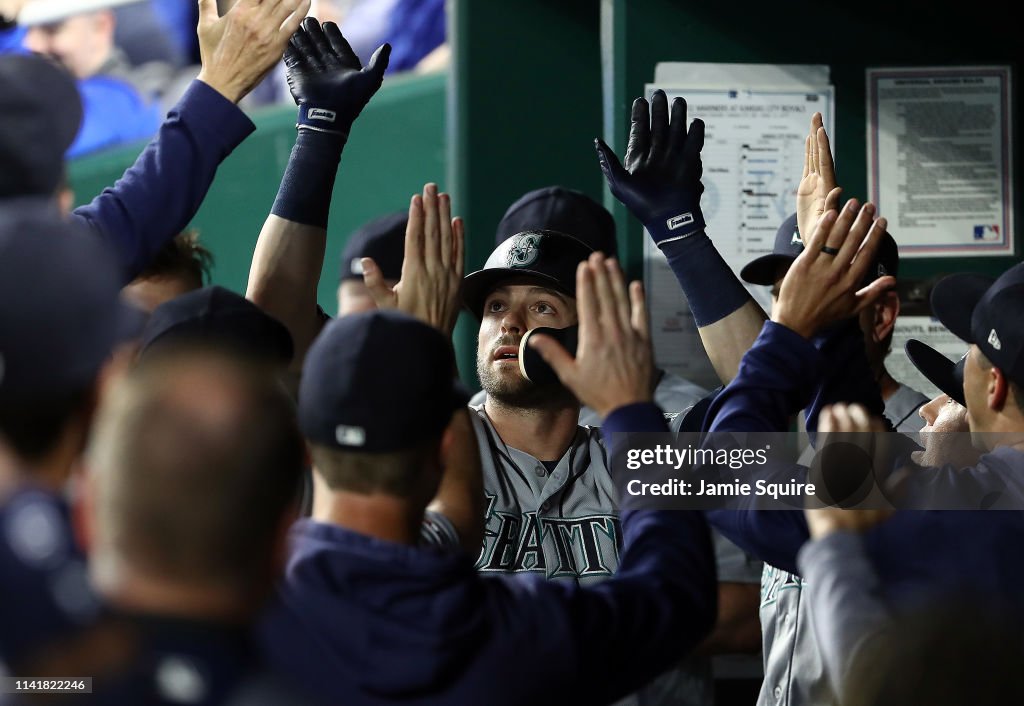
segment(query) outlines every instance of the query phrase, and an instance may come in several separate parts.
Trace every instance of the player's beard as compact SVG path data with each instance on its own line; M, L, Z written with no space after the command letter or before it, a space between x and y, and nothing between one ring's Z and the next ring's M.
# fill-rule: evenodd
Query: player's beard
M538 385L523 377L520 371L509 366L504 370L495 370L493 354L498 347L507 345L518 346L520 340L512 337L503 337L486 349L478 349L477 372L482 389L494 400L502 406L526 410L533 409L553 409L579 405L578 401L570 391L559 383Z

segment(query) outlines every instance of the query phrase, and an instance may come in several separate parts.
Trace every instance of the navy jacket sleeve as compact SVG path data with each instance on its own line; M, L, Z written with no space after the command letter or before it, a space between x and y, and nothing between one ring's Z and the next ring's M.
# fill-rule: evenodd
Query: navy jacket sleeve
M778 432L788 430L790 417L806 405L820 381L823 362L821 352L810 342L784 326L768 321L750 350L744 355L736 378L716 396L707 415L705 425L710 432ZM756 511L750 497L751 508L734 510L714 510L706 513L709 523L724 536L745 551L776 567L796 573L796 554L809 535L802 511L772 510ZM749 499L739 498L741 505Z
M819 415L824 406L839 402L861 404L872 416L884 418L884 403L875 377L871 370L865 350L864 336L856 319L851 319L833 326L814 338L813 344L820 352L824 367L821 381L806 411L806 427L813 444Z
M240 108L203 82L195 80L167 116L155 138L147 145L136 161L112 187L108 187L88 204L75 209L73 217L81 220L112 245L120 260L125 284L130 281L149 264L161 247L185 228L198 210L209 189L219 165L256 127Z
M557 595L558 611L568 619L569 638L575 646L571 664L579 666L566 685L575 703L608 703L639 688L677 662L709 633L717 617L717 577L708 528L700 511L640 511L625 511L622 516L624 546L619 567L611 579L589 587L546 582L545 590ZM622 407L606 417L602 430L608 439L625 439L619 432L664 432L666 427L662 413L652 404Z
M733 432L738 431L758 432L785 431L790 416L806 406L808 432L813 436L820 411L825 405L837 402L860 403L878 417L884 406L867 362L862 335L855 320L837 324L810 342L784 326L768 321L751 350L743 358L737 378L716 398L706 418L711 431ZM774 566L797 574L796 554L809 536L802 511L771 510L757 512L751 498L749 509L721 510L708 512L708 521L725 536L745 550ZM787 468L784 476L796 478Z

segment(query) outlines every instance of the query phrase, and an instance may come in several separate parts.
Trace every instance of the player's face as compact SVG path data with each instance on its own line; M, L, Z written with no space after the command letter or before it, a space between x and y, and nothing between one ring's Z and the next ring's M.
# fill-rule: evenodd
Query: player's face
M477 372L483 389L491 396L501 400L526 403L526 399L537 387L521 376L518 355L520 341L526 332L537 327L563 328L577 323L576 300L548 287L529 284L501 286L492 291L485 300L478 340Z
M919 414L926 424L921 430L921 441L924 447L924 451L914 452L914 461L923 466L938 466L949 464L959 467L974 465L980 453L972 446L967 419L967 409L945 394L940 394L919 409Z

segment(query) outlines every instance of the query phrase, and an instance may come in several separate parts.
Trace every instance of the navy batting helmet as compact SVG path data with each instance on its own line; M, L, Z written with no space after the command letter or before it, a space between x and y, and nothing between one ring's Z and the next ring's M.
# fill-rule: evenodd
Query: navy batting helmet
M530 278L541 281L559 291L575 297L577 266L595 251L589 246L571 235L551 230L532 230L515 234L504 241L491 253L482 269L467 275L463 281L463 300L465 305L478 319L482 318L483 306L487 296L500 283L512 280Z

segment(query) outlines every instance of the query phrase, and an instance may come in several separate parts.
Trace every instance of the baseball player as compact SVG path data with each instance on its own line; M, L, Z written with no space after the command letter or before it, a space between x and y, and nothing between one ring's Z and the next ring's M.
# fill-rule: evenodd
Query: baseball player
M356 117L380 86L388 58L388 45L383 45L364 69L335 25L309 17L296 33L288 53L288 70L294 98L301 108L296 141L275 204L260 234L250 272L247 296L291 331L295 351L291 370L296 390L307 350L328 319L317 303L317 287L326 245L326 225L330 207L331 191L341 153ZM464 256L464 231L461 219L451 217L450 198L428 183L421 194L412 198L408 213L403 269L410 268L407 283L390 287L382 267L390 267L387 260L379 266L371 257L362 257L364 283L379 308L398 308L451 335L460 306L458 294ZM451 465L432 509L442 508L454 527L457 545L475 554L479 549L483 494L480 488L476 456ZM317 124L316 115L330 114L335 121L327 128ZM438 535L450 534L436 529L428 530Z
M28 54L0 55L0 153L5 157L0 169L0 204L13 198L35 202L43 211L60 210L111 244L119 260L121 282L127 284L147 266L166 243L184 230L199 208L220 164L256 127L237 104L280 57L291 34L308 9L309 0L275 0L271 3L240 0L220 18L214 0L204 1L199 34L204 62L199 74L167 116L157 134L119 181L87 204L71 211L73 195L66 186L64 153L81 127L82 106L72 76L44 57ZM271 41L254 40L267 34ZM267 26L279 28L268 35Z
M777 310L746 358L740 375L715 401L708 416L711 431L753 431L785 428L784 414L801 404L808 379L820 380L825 367L821 353L807 340L818 328L867 306L892 282L882 278L856 296L867 260L849 262L859 243L867 239L866 252L877 246L886 225L883 218L872 224L873 207L869 204L859 211L854 200L838 216L831 210L823 219L803 256L794 264L783 283ZM996 281L968 275L950 277L933 290L932 310L951 330L974 344L964 366L964 389L971 431L987 451L973 467L916 468L904 480L907 507L934 509L1020 508L1021 496L1018 481L1023 461L1014 435L983 435L995 429L1019 432L1024 426L1016 401L1020 383L1020 306L1024 269L1017 265ZM1019 513L963 512L912 513L899 512L867 537L867 553L881 573L881 589L886 597L909 597L916 593L964 589L978 590L1019 610L1019 569L1010 548L1024 530ZM802 513L742 511L715 520L723 532L773 565L797 573L796 554L809 536ZM767 684L780 701L786 694L788 683ZM971 546L968 552L955 551L956 546ZM830 254L838 247L840 258Z
M387 44L380 46L364 68L334 23L326 22L322 27L315 17L307 17L293 36L286 58L289 87L299 110L296 139L276 198L256 244L245 295L289 328L296 349L291 371L298 377L307 350L328 319L317 303L317 288L326 248L327 228L333 189L341 156L357 117L381 85L391 49Z
M579 404L569 392L558 387L553 394L558 399L560 419L556 436L543 429L552 448L541 452L527 439L538 426L518 428L493 451L481 448L481 456L496 486L487 492L496 497L484 515L492 526L502 524L501 553L492 553L497 537L486 537L480 566L486 572L488 562L496 562L490 571L534 571L586 583L607 579L617 567L620 533L617 507L597 430L586 431L578 427ZM306 128L300 119L299 138L289 163L302 159L302 180L288 178L287 173L300 168L289 166L272 213L262 231L250 275L248 295L291 328L299 360L324 322L316 314L316 278L323 255L330 190L318 188L322 181L332 180L337 162L322 155L339 153L344 139ZM292 82L294 94L306 112L321 106L353 120L379 83L369 82L382 63L371 61L370 67L361 71L346 68L346 61L303 63L292 56L289 68L303 78ZM719 561L724 611L729 617L721 625L736 627L742 638L723 632L716 638L722 651L736 651L740 641L748 649L748 621L733 622L733 613L747 616L746 583L759 569L743 555L734 565ZM551 466L550 503L538 498L531 486L514 487L509 479L498 479L506 468L500 458L506 447L534 457L534 463L526 467L538 485L548 481L544 460ZM558 261L568 288L573 287L575 268L592 250L569 236L554 233L552 244L570 247ZM367 259L364 275L379 307L393 306L389 299L394 293L407 291L405 282L387 288L381 269ZM321 54L334 51L322 28L308 20L301 31L311 38L294 46ZM677 698L691 697L704 704L710 696L710 680L701 678L702 688L693 679L670 691ZM519 263L530 263L546 247L536 250L537 241L509 245ZM557 533L540 534L541 527L534 519L524 525L525 513L548 515L552 521L565 520ZM442 198L430 184L415 201L430 215ZM575 322L575 304L568 308L558 304L566 323ZM428 222L444 224L449 218L445 213L429 217ZM554 307L547 302L540 313L549 321ZM497 504L498 483L506 484L500 491L506 508ZM522 332L505 337L517 344ZM521 383L528 383L519 375L517 362L514 377ZM449 331L454 319L438 326ZM461 255L450 260L461 268ZM554 290L567 303L572 297ZM319 185L315 191L305 188L311 182ZM482 445L494 436L480 436ZM516 491L530 492L517 500ZM737 587L741 600L728 589ZM487 280L494 272L473 279ZM542 389L542 398L553 391ZM486 422L477 421L478 432ZM454 272L452 265L440 269ZM472 534L466 528L459 536Z
M637 511L609 519L602 529L623 534L622 562L616 575L587 587L529 572L488 577L474 570L472 556L424 547L418 529L426 501L436 490L446 454L459 444L475 454L473 435L457 431L460 418L468 424L467 395L453 384L451 343L439 330L401 312L382 310L348 315L331 322L311 347L299 400L299 423L312 448L320 499L313 517L295 524L290 559L278 606L264 625L264 645L271 659L336 702L369 706L390 703L439 704L610 703L676 662L706 634L714 620L716 595L712 551L701 513ZM665 431L663 415L650 401L648 381L650 356L642 294L637 287L628 295L621 273L598 258L585 265L580 274L581 310L593 313L579 322L581 338L590 342L574 361L563 352L557 366L576 394L602 412L609 430ZM630 321L593 314L601 305L634 311ZM601 521L595 518L583 540L602 532ZM557 528L568 535L570 519Z
M804 174L797 191L797 211L785 220L777 232L772 253L756 258L744 266L739 275L748 283L772 287L772 302L777 301L779 287L788 268L805 247L801 234L811 232L827 201L834 207L841 191L837 185L828 136L822 125L822 115L816 112L812 115L810 133L805 143ZM866 353L885 406L884 415L898 432L913 434L921 429L922 420L916 411L929 400L925 395L895 380L886 368L884 361L890 350L894 327L900 311L899 293L894 288L887 291L872 308L862 311L857 322L864 334ZM887 233L878 253L872 276L887 274L898 278L899 256L896 241Z
M835 508L805 511L813 542L800 550L798 562L802 577L793 577L799 582L800 602L797 618L804 627L795 641L792 658L798 667L809 663L822 665L813 674L828 677L831 695L816 685L800 689L802 694L815 693L824 702L851 692L858 686L850 681L849 667L889 623L887 608L875 604L874 595L866 589L878 581L877 574L863 555L862 545L849 539L825 539L836 531L862 532L872 527L881 516L875 511L845 511ZM942 392L919 409L925 425L921 431L922 450L913 454L913 461L923 467L949 464L958 469L977 464L980 453L970 442L963 376L966 354L956 364L923 342L912 339L905 345L908 356L920 372ZM824 431L876 432L866 413L837 405L829 414ZM796 668L796 690L804 684L814 685ZM831 547L838 542L853 550L840 554ZM809 662L812 650L816 656L814 662Z
M562 186L550 186L528 191L509 206L496 228L496 246L511 236L528 230L553 230L572 235L596 250L614 258L618 250L614 220L608 210L582 192ZM655 403L670 415L689 409L709 392L705 389L662 368L655 367L653 380ZM602 421L593 411L584 406L580 411L579 425L599 427ZM486 392L482 390L471 399L471 405L477 406L484 402Z
M650 107L642 97L634 103L629 147L624 168L602 142L597 146L611 190L642 221L667 258L691 306L706 349L724 383L735 377L741 355L752 345L765 317L716 250L704 231L699 206L703 123L696 119L687 131L684 100L675 99L670 122L667 100L662 92L655 92ZM762 579L761 615L766 673L758 703L777 704L793 697L795 703L819 703L828 693L816 647L800 608L801 578L766 562ZM864 334L849 327L843 334L819 340L841 373L832 375L818 393L817 409L827 400L864 400L876 378L865 357ZM805 172L798 210L812 226L815 208L824 208L827 195L833 202L838 196L833 173L829 168L830 178L817 180L822 167L815 161ZM744 271L757 276L767 269L773 279L777 266L784 270L804 247L794 229L795 215L777 231L776 252L763 258ZM883 412L880 395L868 398L873 414ZM823 154L829 149L823 130L818 130L815 139L824 141ZM808 429L815 429L816 411L807 418ZM895 260L895 248L889 237L889 260ZM702 419L690 419L690 428L700 428ZM811 165L810 145L804 162Z
M488 504L484 542L476 567L483 574L534 572L552 579L591 585L613 576L618 566L621 535L617 495L610 474L605 444L599 428L578 426L580 402L559 383L539 384L526 379L520 371L520 344L527 332L538 327L562 328L577 323L575 268L593 253L583 241L556 231L540 230L515 234L494 250L482 269L465 276L462 299L479 322L477 373L487 397L483 404L471 407L483 464L484 484ZM721 593L721 630L706 647L709 652L742 652L756 646L758 631L753 618L759 567L729 542L716 541L716 555ZM660 703L710 703L712 687L708 660L690 660L682 668L666 673L638 697Z
M92 427L94 411L113 352L137 321L131 309L118 300L117 264L111 254L72 223L9 209L0 223L0 557L0 665L5 675L52 674L65 659L64 669L80 674L94 674L104 637L100 604L87 581L84 553L73 527L67 489ZM78 652L63 649L77 642Z
M234 704L308 704L305 684L290 681L269 669L260 658L250 627L263 610L282 568L280 555L294 511L295 494L307 451L295 422L295 406L271 370L237 354L191 342L154 351L118 381L104 401L89 450L86 483L90 499L83 523L89 544L90 577L109 614L131 637L131 646L101 670L92 671L92 693L82 699L85 703L223 706Z
M338 316L376 308L376 303L364 281L363 258L370 258L379 271L385 287L393 288L401 278L401 273L406 231L408 223L408 211L402 210L380 216L365 223L350 234L341 256L337 298L338 304Z

